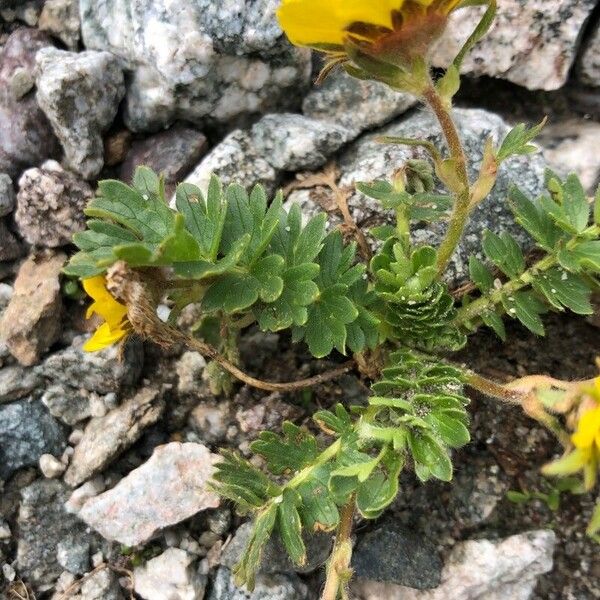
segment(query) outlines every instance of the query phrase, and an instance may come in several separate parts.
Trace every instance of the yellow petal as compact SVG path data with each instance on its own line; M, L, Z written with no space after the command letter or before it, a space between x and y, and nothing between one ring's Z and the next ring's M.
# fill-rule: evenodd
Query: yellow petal
M355 0L284 0L277 12L280 25L292 43L305 46L325 45L342 46L347 28L354 23L363 23L385 27L392 29L392 10L400 10L405 0L379 0L375 1Z
M87 310L86 317L88 318L95 313L101 316L108 324L111 329L117 329L127 316L127 307L119 302L111 295L106 286L106 280L104 276L97 276L92 278L84 279L82 284L87 294L95 300Z
M580 418L578 423L577 430L572 436L572 443L578 448L591 448L594 443L596 437L600 432L600 407L598 408L586 411Z
M83 346L84 351L89 352L93 352L101 350L116 343L129 333L127 329L121 327L111 330L107 322L98 327L98 328L89 340Z

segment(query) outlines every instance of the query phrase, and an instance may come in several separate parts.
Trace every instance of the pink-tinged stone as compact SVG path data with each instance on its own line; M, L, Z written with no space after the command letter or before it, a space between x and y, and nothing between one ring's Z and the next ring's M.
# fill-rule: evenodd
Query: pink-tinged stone
M219 497L208 486L218 456L213 454L202 444L173 442L156 448L149 460L124 478L113 488L87 501L78 516L105 538L129 546L134 546L148 542L161 530L191 517L201 511L219 506Z

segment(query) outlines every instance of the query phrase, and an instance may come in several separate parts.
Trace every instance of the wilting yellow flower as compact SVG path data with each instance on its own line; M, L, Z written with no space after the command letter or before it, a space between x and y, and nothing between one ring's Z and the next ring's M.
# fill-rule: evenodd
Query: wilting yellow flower
M292 44L314 48L329 53L332 59L338 62L346 60L357 63L360 69L363 65L355 59L361 55L404 69L411 69L414 59L425 57L434 41L440 36L446 25L449 13L459 6L462 0L283 0L278 12L279 22Z
M593 402L590 407L586 400L586 408L579 418L576 429L571 438L574 449L560 459L545 466L543 470L545 474L561 476L568 475L583 471L585 490L593 488L597 479L600 462L600 377L597 377L590 389L585 390L589 401Z
M86 318L90 318L93 314L97 314L105 321L97 329L91 338L87 341L83 347L85 351L92 352L97 351L114 344L129 334L132 328L127 318L127 307L119 302L111 295L106 286L106 278L101 275L83 280L83 286L85 291L94 301L87 310Z

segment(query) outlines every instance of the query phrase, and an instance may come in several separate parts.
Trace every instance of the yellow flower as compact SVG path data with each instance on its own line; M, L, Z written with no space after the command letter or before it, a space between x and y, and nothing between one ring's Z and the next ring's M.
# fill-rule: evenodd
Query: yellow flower
M594 380L593 386L586 391L592 404L590 408L586 401L586 408L579 418L576 430L570 438L574 449L558 460L544 467L543 472L548 475L564 476L583 471L585 489L589 490L593 488L597 480L600 463L600 376Z
M106 286L106 278L101 275L83 280L83 286L86 292L94 301L87 310L86 318L90 318L93 314L97 314L105 321L97 329L91 338L83 345L84 351L91 352L97 351L114 344L129 334L132 329L127 317L127 307L119 302L111 295Z
M279 22L292 44L309 47L328 52L334 62L354 62L360 69L364 66L359 59L361 55L391 65L410 70L415 59L425 57L433 42L443 33L449 13L460 5L461 0L283 0L278 12Z

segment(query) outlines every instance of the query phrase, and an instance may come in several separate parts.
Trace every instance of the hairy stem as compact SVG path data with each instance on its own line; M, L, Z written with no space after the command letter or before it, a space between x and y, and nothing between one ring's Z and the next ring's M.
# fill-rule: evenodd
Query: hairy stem
M568 389L572 384L544 376L531 376L503 385L483 377L468 370L466 384L483 394L509 404L520 406L527 415L537 421L555 435L563 447L568 448L570 441L569 436L561 425L559 419L547 412L537 396L537 389L553 386L562 389Z
M501 287L481 297L469 304L458 310L457 314L454 320L454 324L458 326L462 326L480 316L487 311L492 309L501 302L504 297L530 285L533 281L536 275L553 267L557 264L557 259L553 256L547 256L536 263L522 274L519 278L506 283Z
M455 164L456 174L461 187L455 191L455 203L446 234L438 249L437 269L440 276L444 272L460 239L471 210L470 203L470 187L466 159L462 143L455 124L449 110L432 83L427 87L423 93L424 100L434 113L439 123L447 143L451 158Z
M347 503L341 508L340 515L340 520L333 549L327 565L327 573L325 586L320 600L338 600L338 598L348 598L347 584L351 576L350 564L352 555L352 543L351 539L353 520L355 509L356 497L353 493Z

